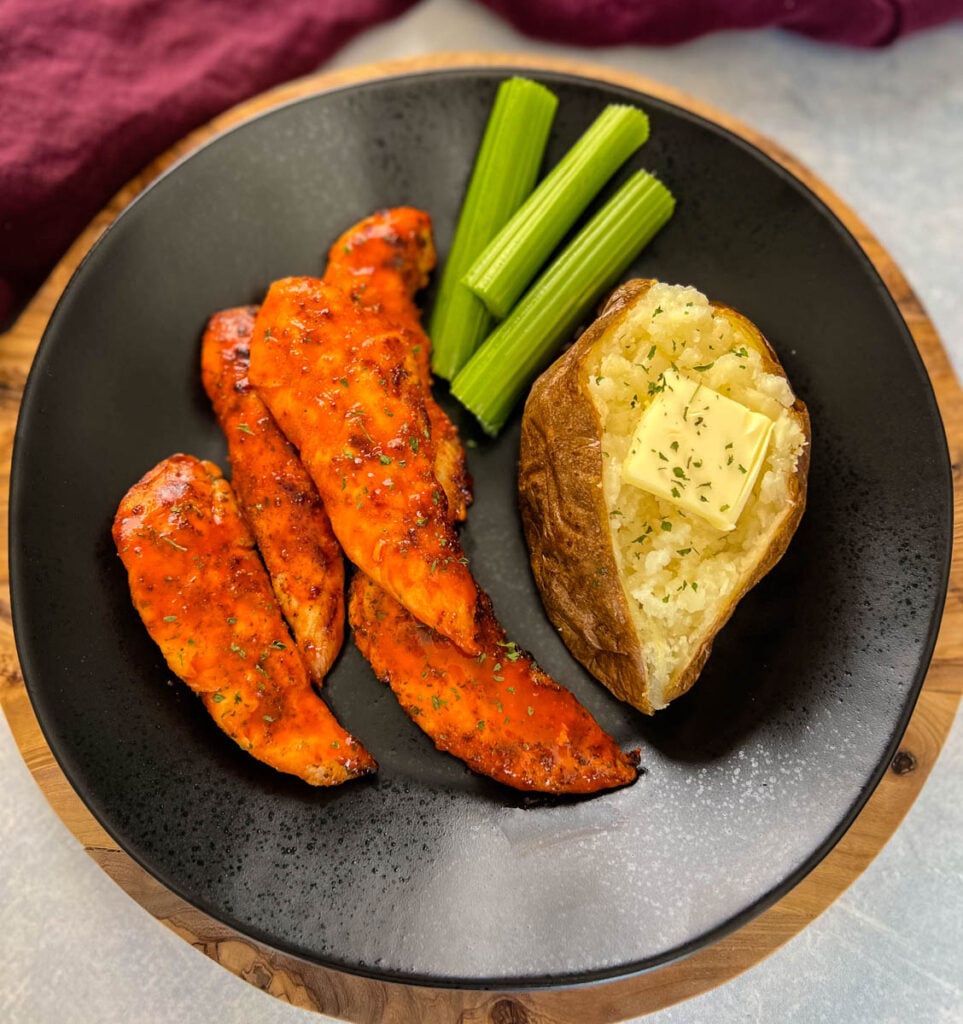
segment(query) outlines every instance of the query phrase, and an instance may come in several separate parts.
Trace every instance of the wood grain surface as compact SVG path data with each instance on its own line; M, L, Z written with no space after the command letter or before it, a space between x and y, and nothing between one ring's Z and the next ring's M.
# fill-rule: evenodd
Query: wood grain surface
M888 840L917 796L942 747L963 692L963 569L960 540L963 505L960 464L963 435L963 394L931 322L900 271L861 222L832 191L786 153L749 128L668 87L630 74L576 62L514 55L453 53L390 62L303 78L243 104L184 139L127 185L89 226L65 256L16 324L0 340L0 495L6 532L10 460L21 393L37 346L56 301L79 262L104 229L155 176L219 132L282 103L341 86L392 75L456 66L530 67L587 76L648 93L720 123L770 155L813 190L842 220L878 269L912 333L933 383L950 445L954 484L954 551L948 597L935 655L918 703L895 760L861 814L832 852L788 895L739 930L686 959L639 976L581 988L531 992L482 992L424 988L375 981L336 972L279 952L237 934L174 896L132 861L100 827L71 788L45 742L27 697L16 655L10 613L6 533L0 546L0 701L25 762L56 812L103 870L134 899L179 936L241 978L291 1004L359 1024L400 1024L412 1021L467 1024L601 1024L641 1016L716 987L762 960L814 920L859 876Z

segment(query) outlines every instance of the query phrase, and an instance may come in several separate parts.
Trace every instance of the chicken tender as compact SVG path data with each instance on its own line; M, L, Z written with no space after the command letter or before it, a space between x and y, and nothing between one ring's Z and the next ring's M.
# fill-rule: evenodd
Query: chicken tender
M129 490L120 503L113 525L114 542L127 571L133 603L172 671L197 694L220 728L251 755L280 771L294 774L312 785L333 786L377 770L375 760L340 724L312 687L304 665L275 602L268 577L230 487L215 465L178 453L161 462Z
M259 310L251 343L250 379L311 474L346 556L421 619L471 655L481 652L476 638L479 591L468 569L443 488L436 475L436 455L423 380L404 335L374 309L357 304L341 290L315 278L289 278L273 283Z
M471 769L517 789L562 794L584 794L629 784L637 778L638 752L624 753L569 691L558 685L510 641L489 610L484 614L480 655L471 657L419 622L381 588L359 572L352 581L349 600L349 618L357 644L379 678L390 686L405 711L439 748L463 760Z
M296 452L248 381L250 342L257 307L242 307L218 312L210 319L203 338L201 357L202 381L228 443L232 487L268 570L277 600L315 684L321 685L341 649L344 636L344 559L318 492Z
M324 279L326 283L347 292L355 303L374 310L408 339L425 389L425 403L436 452L436 474L446 493L453 520L464 521L472 497L472 484L466 467L464 451L456 427L431 393L432 378L430 369L431 343L421 324L415 296L426 284L436 261L430 217L426 212L409 207L397 207L380 211L356 224L341 236L330 249Z

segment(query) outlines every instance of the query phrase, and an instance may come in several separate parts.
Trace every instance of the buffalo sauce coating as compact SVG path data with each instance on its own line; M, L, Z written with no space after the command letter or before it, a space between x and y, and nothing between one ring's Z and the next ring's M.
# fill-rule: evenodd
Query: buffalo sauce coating
M220 728L250 754L276 769L293 774L314 785L334 785L376 770L375 760L338 722L312 688L305 667L273 598L270 582L230 488L217 467L188 455L173 455L148 472L122 499L113 524L114 542L127 571L133 603L172 671L197 693Z
M637 777L638 752L624 753L569 691L559 686L510 642L490 612L484 616L480 654L472 658L415 619L401 605L360 572L352 580L349 599L349 618L358 646L378 676L389 685L407 714L432 738L438 748L462 759L471 769L517 789L558 794L587 794L632 783Z
M313 681L320 686L343 646L345 563L325 509L307 470L248 381L249 349L256 307L242 307L217 312L209 321L202 343L201 361L202 381L227 440L233 490L270 575L277 601L292 631Z
M451 516L457 521L464 521L472 495L471 481L466 468L464 452L455 426L431 394L430 341L420 322L420 313L414 301L415 294L425 287L436 260L430 216L426 212L409 207L396 207L377 212L346 231L330 248L324 279L327 284L345 291L354 303L377 311L383 324L390 324L407 338L425 389L425 403L436 453L436 475L445 490Z
M328 253L328 268L350 275L359 291L370 290L373 297L370 301L379 304L388 314L419 320L413 297L426 286L436 262L431 219L427 212L411 207L395 207L381 210L358 222L342 234L331 246Z
M469 571L449 510L446 494L435 473L435 447L426 408L424 385L406 338L373 309L356 303L344 291L315 278L289 278L273 283L260 307L251 344L250 378L287 437L296 446L315 483L345 554L420 619L471 654L479 654L475 617L479 607L479 591Z

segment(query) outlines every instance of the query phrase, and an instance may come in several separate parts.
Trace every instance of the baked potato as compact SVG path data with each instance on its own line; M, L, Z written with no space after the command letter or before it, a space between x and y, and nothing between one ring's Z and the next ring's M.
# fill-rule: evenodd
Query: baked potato
M546 610L572 654L616 696L650 715L687 691L699 676L716 636L744 594L772 568L785 552L805 508L811 433L807 408L794 394L781 364L762 333L736 310L710 302L694 288L634 279L613 292L597 319L533 385L523 414L519 474L519 503L533 573Z

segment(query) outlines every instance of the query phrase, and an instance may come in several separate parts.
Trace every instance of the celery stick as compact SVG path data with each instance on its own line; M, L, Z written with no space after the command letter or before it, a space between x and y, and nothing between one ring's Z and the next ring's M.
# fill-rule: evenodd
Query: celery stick
M597 118L472 264L463 280L482 301L496 318L504 318L567 232L606 182L633 152L648 139L650 121L643 111L629 106L609 105Z
M444 267L429 325L433 348L432 366L434 373L451 381L491 328L491 317L483 303L460 281L469 266L530 193L537 178L558 101L554 94L538 83L522 78L511 78L499 86L465 196L450 251Z
M604 292L611 287L639 252L671 216L675 205L673 196L663 184L645 171L634 173L554 260L527 292L509 316L490 335L456 377L451 388L454 396L476 416L485 431L493 437L501 429L523 391L552 359L558 347L586 317Z

